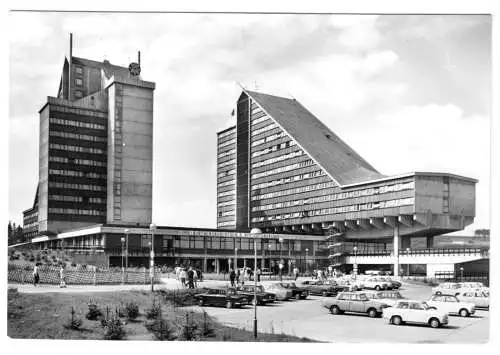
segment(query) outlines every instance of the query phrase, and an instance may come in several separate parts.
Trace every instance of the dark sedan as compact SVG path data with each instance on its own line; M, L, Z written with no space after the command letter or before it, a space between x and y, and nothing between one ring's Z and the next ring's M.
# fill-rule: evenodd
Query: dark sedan
M297 285L293 282L280 282L279 284L283 287L292 291L292 297L293 297L298 300L307 298L309 294L309 292L306 288L302 287L297 287Z
M245 296L249 298L249 302L253 304L254 292L256 286L256 290L257 304L262 305L275 302L276 298L275 293L266 292L263 287L264 286L259 285L255 286L256 285L242 285L237 288L238 293Z
M305 280L300 285L301 287L308 290L309 294L325 296L336 296L338 292L345 291L345 287L336 285L336 284L326 282L319 280Z
M235 289L227 288L229 289L207 289L205 293L196 294L195 297L197 301L200 306L225 306L226 308L241 307L250 303L248 297L244 295L238 294Z

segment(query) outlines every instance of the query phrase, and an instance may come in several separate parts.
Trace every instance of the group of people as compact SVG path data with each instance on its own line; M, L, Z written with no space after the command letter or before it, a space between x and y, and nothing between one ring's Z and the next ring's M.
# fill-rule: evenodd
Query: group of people
M254 273L253 270L247 267L242 268L244 269L237 269L231 268L229 275L231 286L234 287L237 285L244 284L246 280L251 280L252 277ZM262 271L258 268L257 267L256 273L257 277L257 281L260 282L261 272Z
M33 284L35 287L40 285L39 284L40 280L39 263L36 263L33 268ZM61 264L59 272L60 281L60 285L61 289L66 287L66 283L65 266Z
M333 267L331 265L326 268L318 269L314 269L313 272L313 278L316 279L321 280L325 280L329 277L331 277L335 276L334 273Z
M176 278L181 284L183 288L189 288L193 289L198 287L197 282L203 280L202 270L190 266L189 268L181 266L177 266L175 269Z

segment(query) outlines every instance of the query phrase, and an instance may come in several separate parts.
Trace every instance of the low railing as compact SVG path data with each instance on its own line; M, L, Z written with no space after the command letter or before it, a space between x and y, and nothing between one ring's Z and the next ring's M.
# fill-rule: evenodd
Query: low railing
M399 253L400 256L439 256L462 255L474 255L489 256L489 250L484 248L429 248L427 249L420 249L400 250ZM347 256L389 256L393 255L393 250L387 249L382 250L357 250L356 253L352 250L339 250L329 256L332 257L340 253Z

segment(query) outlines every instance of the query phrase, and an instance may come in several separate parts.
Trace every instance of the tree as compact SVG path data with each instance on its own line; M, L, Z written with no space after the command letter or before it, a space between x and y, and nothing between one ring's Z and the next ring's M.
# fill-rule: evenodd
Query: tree
M9 221L8 226L8 245L10 245L14 244L14 238L13 227L11 223L11 221Z
M475 236L478 237L485 238L489 238L490 236L490 230L488 229L476 229L474 233Z

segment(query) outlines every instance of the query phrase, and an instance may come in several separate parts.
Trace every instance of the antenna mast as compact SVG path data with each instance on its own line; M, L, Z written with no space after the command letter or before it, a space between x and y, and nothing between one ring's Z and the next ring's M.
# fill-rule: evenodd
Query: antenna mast
M71 32L70 34L70 39L69 54L69 58L68 63L69 61L68 70L68 92L67 99L70 100L71 100L71 80L72 62L73 42L73 36Z

